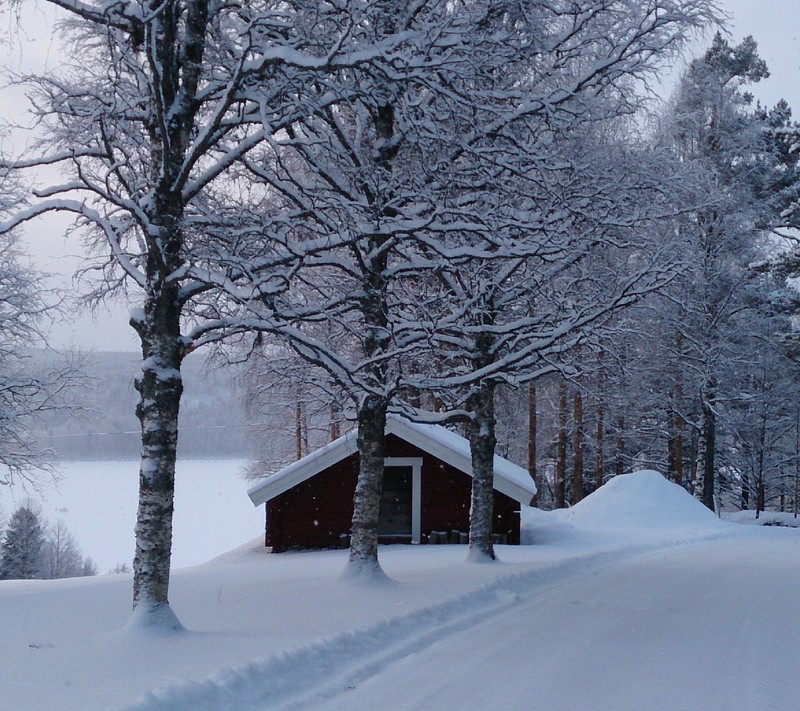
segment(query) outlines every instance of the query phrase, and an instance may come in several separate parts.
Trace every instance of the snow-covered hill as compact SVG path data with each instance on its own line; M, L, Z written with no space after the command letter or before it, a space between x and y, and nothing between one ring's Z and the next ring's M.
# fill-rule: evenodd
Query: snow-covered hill
M650 473L621 477L570 512L526 514L526 536L539 544L500 548L497 565L467 565L464 546L383 547L380 554L390 582L358 584L342 579L345 551L269 555L256 540L201 566L176 571L171 590L172 605L189 632L159 637L122 629L129 615L130 576L58 581L13 581L0 583L2 711L133 709L175 711L297 709L474 711L492 708L693 710L794 708L799 695L796 596L800 586L800 535L796 529L761 528L717 522Z

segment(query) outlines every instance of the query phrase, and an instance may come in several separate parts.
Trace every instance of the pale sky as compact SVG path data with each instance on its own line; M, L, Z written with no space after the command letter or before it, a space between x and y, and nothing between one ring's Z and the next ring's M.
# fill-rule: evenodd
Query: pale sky
M733 17L729 27L731 43L738 43L745 36L752 35L758 44L761 57L766 61L771 73L771 77L750 88L752 93L766 105L771 106L784 97L792 107L795 120L800 120L800 2L796 0L722 0L719 5Z
M729 26L731 43L738 43L745 35L753 35L771 72L770 78L751 88L752 93L768 107L784 97L793 108L796 119L800 119L800 12L797 0L720 0L720 6L733 17ZM138 340L127 322L128 306L116 304L101 310L94 320L89 314L75 314L69 323L57 325L52 332L51 341L57 347L73 345L100 350L138 350ZM81 245L64 240L63 220L44 220L27 230L26 239L32 259L38 268L52 274L58 274L61 281L66 284L80 262ZM36 3L36 22L31 23L27 36L12 44L8 62L17 69L31 62L43 66L58 64L58 46L51 41L41 19L47 7L45 3ZM7 116L21 103L21 97L5 87L0 94L0 111ZM709 29L708 35L697 42L697 53L702 53L714 32ZM0 45L7 53L10 48Z

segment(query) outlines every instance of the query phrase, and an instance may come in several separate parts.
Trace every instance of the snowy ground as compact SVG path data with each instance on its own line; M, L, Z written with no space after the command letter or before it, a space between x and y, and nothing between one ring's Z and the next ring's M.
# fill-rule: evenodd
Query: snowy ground
M121 631L128 617L131 578L124 575L62 581L12 581L0 583L0 684L0 709L9 711L133 709L141 711L265 710L269 709L474 711L487 709L640 710L793 709L800 698L797 594L800 589L800 530L719 522L689 496L653 473L620 477L566 513L526 513L526 539L535 544L498 548L502 563L467 565L464 546L383 547L380 555L391 582L358 584L340 579L346 554L338 551L269 555L255 541L204 565L175 572L170 600L188 632L174 636L150 636L138 631Z

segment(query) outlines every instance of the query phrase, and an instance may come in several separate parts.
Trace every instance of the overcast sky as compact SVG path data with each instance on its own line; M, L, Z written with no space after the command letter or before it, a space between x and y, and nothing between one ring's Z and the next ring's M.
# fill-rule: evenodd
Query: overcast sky
M737 42L747 35L752 35L758 43L760 54L772 72L770 78L752 87L752 92L764 103L771 106L781 98L785 98L793 108L795 119L800 119L800 2L796 0L724 0L719 4L733 17L730 25L731 41Z
M770 107L781 98L787 99L794 110L795 119L800 117L800 13L797 0L721 0L720 6L732 16L729 28L731 42L738 43L745 35L753 35L758 43L761 56L766 60L771 72L770 78L751 88L756 97ZM95 319L88 315L75 314L70 323L55 326L52 333L53 346L64 347L70 344L100 350L138 350L138 341L127 322L128 306L113 305L108 309L102 309ZM63 281L67 280L80 261L81 246L64 239L63 221L47 220L27 230L26 239L32 259L39 268L50 273L60 274ZM40 65L56 65L58 61L58 48L50 39L41 19L46 5L40 2L37 6L38 24L30 24L27 37L12 45L10 62L18 69L28 63L22 55ZM5 88L0 96L0 108L5 115L20 103L20 97ZM710 31L708 36L697 42L696 52L701 53L712 36Z

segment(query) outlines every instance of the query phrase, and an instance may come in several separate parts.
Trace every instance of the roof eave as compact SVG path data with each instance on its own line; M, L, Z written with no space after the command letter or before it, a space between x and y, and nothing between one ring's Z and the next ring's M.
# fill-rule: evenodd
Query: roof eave
M267 477L262 481L250 488L247 493L255 507L263 504L306 480L312 476L344 459L357 451L357 438L354 430L319 450L312 453L290 465L281 471L281 476L277 478Z

